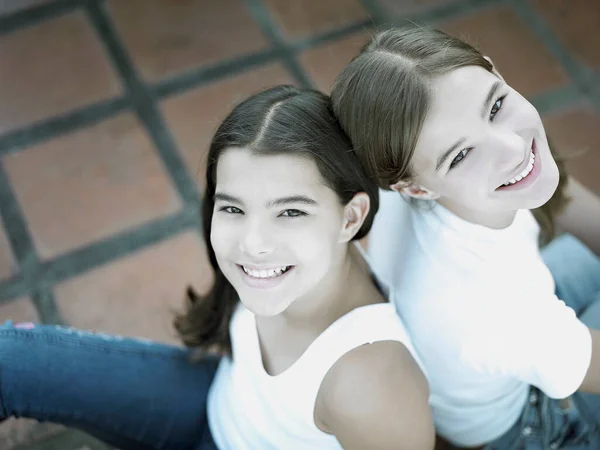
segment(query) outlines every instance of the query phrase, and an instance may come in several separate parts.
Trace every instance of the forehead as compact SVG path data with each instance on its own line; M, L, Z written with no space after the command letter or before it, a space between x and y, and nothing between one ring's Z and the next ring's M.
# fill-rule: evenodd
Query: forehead
M469 133L477 123L481 123L481 110L486 97L491 87L499 79L494 75L481 67L473 66L469 66L455 69L430 81L430 105L418 139L415 155L415 162L430 162L438 157L440 152L451 145L461 137L468 137Z
M238 195L261 192L266 188L274 188L287 191L293 190L297 191L301 190L308 191L325 187L315 162L307 157L287 154L277 155L258 155L247 149L241 148L232 148L224 151L219 159L217 167L217 187L237 192Z

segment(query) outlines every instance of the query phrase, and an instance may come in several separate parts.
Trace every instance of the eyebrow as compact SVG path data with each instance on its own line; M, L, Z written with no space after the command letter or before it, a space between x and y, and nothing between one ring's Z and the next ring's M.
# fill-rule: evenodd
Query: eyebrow
M489 110L491 101L492 101L498 89L502 86L502 82L498 80L491 87L487 95L482 107L481 114L482 119L485 119L486 112ZM435 170L438 171L442 166L447 158L461 145L465 142L466 138L462 137L439 157L437 161Z
M318 202L314 200L309 197L301 195L292 195L272 200L266 203L268 208L276 206L280 206L290 204L295 204L299 203L307 205L312 205L317 206ZM243 205L243 201L233 196L227 194L221 193L216 193L214 196L214 201L220 201L237 204L238 205Z
M481 112L482 119L485 119L486 112L490 109L490 104L493 99L495 94L500 87L502 86L502 82L498 80L494 82L494 83L489 91L485 101L483 104Z
M462 137L439 157L437 161L435 170L438 171L444 163L447 158L461 145L466 141L466 138Z

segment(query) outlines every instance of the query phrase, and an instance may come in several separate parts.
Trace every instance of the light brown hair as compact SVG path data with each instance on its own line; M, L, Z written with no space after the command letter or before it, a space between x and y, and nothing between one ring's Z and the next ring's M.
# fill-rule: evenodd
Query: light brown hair
M435 29L416 26L391 29L376 34L338 76L334 84L331 96L335 114L351 140L361 161L371 175L376 178L380 187L389 190L390 186L400 181L410 181L413 176L411 163L417 142L431 102L429 86L433 78L465 66L479 66L492 73L493 64L476 49L462 40ZM549 240L555 233L554 216L565 206L567 199L565 195L566 172L563 161L556 159L562 179L552 199L534 212L542 230L543 240Z

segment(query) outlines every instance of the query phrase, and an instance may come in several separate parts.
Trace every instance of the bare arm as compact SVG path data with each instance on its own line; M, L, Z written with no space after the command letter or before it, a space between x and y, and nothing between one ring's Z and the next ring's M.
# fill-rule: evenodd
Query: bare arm
M345 450L377 449L382 450L433 450L435 443L435 433L431 414L428 403L429 390L426 380L414 359L403 344L397 342L386 341L365 345L353 350L341 358L328 373L321 386L315 409L315 419L320 428L334 435Z
M572 198L561 215L556 218L557 224L561 230L571 233L580 240L597 255L600 256L600 198L580 183L575 178L570 178L567 187L567 195Z

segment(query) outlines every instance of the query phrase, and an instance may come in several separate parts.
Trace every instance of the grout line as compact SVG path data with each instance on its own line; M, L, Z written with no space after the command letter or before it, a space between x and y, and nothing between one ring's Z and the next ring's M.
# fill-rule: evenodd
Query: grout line
M443 4L423 13L418 14L411 18L414 22L436 23L436 22L453 20L462 16L478 12L491 7L505 5L508 0L461 0L463 1L447 4Z
M27 275L39 262L39 258L36 251L31 234L29 230L23 213L14 193L7 174L1 160L0 162L0 206L0 219L6 232L11 249L21 271Z
M31 289L33 284L32 300L40 319L44 323L63 323L55 304L52 292L39 286L33 274L39 265L40 261L23 213L13 191L1 161L0 162L0 206L0 220L4 227L12 251L20 269L19 279Z
M38 286L50 286L74 277L101 266L168 239L185 231L192 230L198 231L199 211L196 205L191 204L178 213L151 221L136 227L110 236L101 241L97 241L59 256L47 261L42 261L33 273L28 277L18 274L9 279L0 281L0 304L25 295L29 295L32 289L31 284L31 279L35 279Z
M86 9L90 20L101 41L104 45L115 68L122 78L130 93L134 108L154 143L158 154L164 165L181 198L185 204L190 203L199 204L199 197L195 183L189 173L163 120L156 104L156 96L143 83L128 55L108 15L103 6L96 3L90 3Z
M85 0L60 0L18 11L8 15L0 16L0 37L10 34L40 22L56 18L60 16L74 11L82 6Z
M526 0L511 0L511 4L517 14L521 19L526 24L545 46L553 56L561 65L567 74L581 91L585 92L587 86L593 73L590 70L579 64L563 46L540 14L533 10Z
M127 109L132 109L132 101L131 94L125 93L123 97L106 100L93 104L11 131L0 136L0 156L7 154L13 154L39 142L91 125L111 117ZM236 75L266 64L279 60L282 50L270 49L223 61L213 65L199 67L162 80L156 84L146 88L152 97L161 99L182 93L189 89L195 88L218 80L224 77ZM358 22L301 39L289 44L290 51L298 52L348 36L366 28L371 24L368 20Z
M201 66L160 81L151 88L155 96L161 99L184 92L191 89L228 77L237 75L255 68L279 60L279 53L275 48L254 53L219 62L215 64Z
M107 14L98 0L61 0L0 18L0 36L40 21L56 17L84 6L92 24L129 91L124 97L109 100L0 136L0 156L17 152L26 146L104 119L128 108L131 103L156 144L159 153L184 202L184 210L174 215L151 222L73 251L36 266L39 262L24 219L0 162L0 203L2 207L0 218L5 226L11 246L23 271L12 278L0 282L0 305L22 295L31 295L41 316L51 322L61 320L55 305L52 291L44 287L75 276L191 229L199 229L198 194L156 105L157 99L183 92L188 89L280 59L301 85L312 86L312 82L294 56L297 52L353 33L372 24L382 25L386 14L376 0L363 0L366 9L373 18L292 42L285 41L261 0L245 0L247 6L275 48L209 66L199 67L160 82L153 86L146 86L141 80L121 43ZM590 76L569 54L561 45L538 14L521 0L464 0L460 2L433 8L427 12L409 17L413 21L433 22L472 12L477 8L500 4L511 4L521 18L531 25L535 34L544 42L576 83L535 97L533 102L542 114L567 106L588 96L600 110L600 89L595 89L593 82L599 79L598 75ZM37 284L32 288L31 280Z
M541 116L552 113L559 110L564 109L577 104L582 101L584 97L576 85L570 83L569 85L537 95L530 99L529 99L538 111Z
M199 87L226 77L234 76L266 64L281 60L282 49L273 48L237 57L210 65L201 66L176 75L169 79L163 79L152 88L156 96L163 98L181 93L189 89ZM288 44L290 52L296 53L349 36L367 28L371 25L369 21L365 20L317 34L310 37L299 39Z
M272 18L267 8L263 5L261 0L243 0L250 13L258 24L264 34L280 54L280 56L286 68L296 80L301 87L308 88L315 88L314 83L296 59L294 52L291 45L287 43L276 24Z
M50 288L35 288L31 295L32 301L37 311L41 323L45 324L60 325L64 325L66 324L57 307L54 294Z
M376 0L361 0L364 9L366 10L372 24L376 26L380 24L385 22L385 18L388 14L383 6Z
M0 136L0 157L6 155L16 153L27 147L94 124L111 117L129 108L127 96L103 101L95 104L89 105L61 115L53 117L51 119L40 121L31 125L12 131Z
M504 5L508 0L465 0L432 6L422 12L414 13L403 16L385 11L385 7L381 6L377 0L362 0L363 5L375 22L379 28L385 28L393 26L403 26L408 22L412 22L430 24L440 21L450 20L468 13L472 13L484 8L495 5Z
M600 74L597 74L593 79L591 84L593 86L590 94L591 100L598 112L600 112Z
M365 19L357 22L351 23L343 26L318 33L308 37L298 39L288 44L293 52L297 53L315 47L342 39L350 36L364 30L371 30L375 26L373 21L369 19Z

